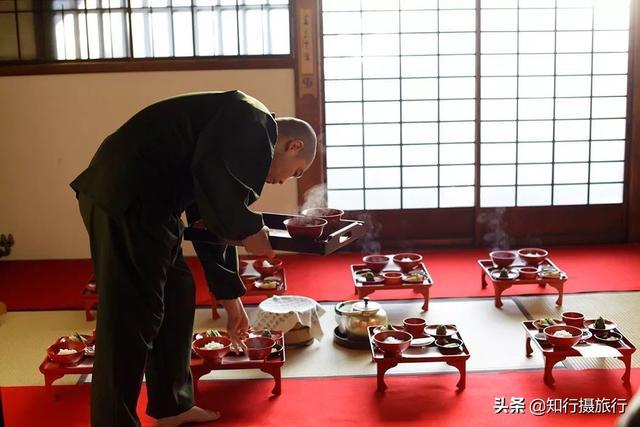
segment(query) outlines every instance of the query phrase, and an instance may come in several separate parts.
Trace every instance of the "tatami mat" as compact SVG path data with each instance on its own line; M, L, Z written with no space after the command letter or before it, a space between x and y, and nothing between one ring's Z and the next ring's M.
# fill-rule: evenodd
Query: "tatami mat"
M513 369L532 369L541 368L543 363L539 355L529 358L525 358L523 335L520 324L525 318L517 307L511 300L505 299L505 304L502 310L494 309L493 300L431 301L429 312L422 314L419 302L408 301L398 302L381 302L383 307L392 323L402 323L403 318L421 316L431 323L456 323L471 353L471 357L467 363L467 371L475 371ZM369 350L356 350L343 348L333 343L333 331L336 326L334 311L334 304L322 304L327 313L321 318L322 327L325 334L320 342L316 341L309 347L287 350L287 360L282 373L283 377L359 376L376 374L376 365L372 362ZM414 363L401 364L390 370L388 374L439 372L455 372L456 370L443 363ZM223 371L210 374L202 379L225 378L262 378L268 376L258 371ZM198 313L196 325L202 329L217 325L224 325L224 320L214 324L206 313Z
M532 358L525 357L524 338L521 322L527 318L518 305L533 318L546 317L558 317L563 311L576 310L591 316L602 316L615 320L632 341L640 343L640 292L566 295L563 308L555 308L555 296L503 298L504 306L500 309L495 308L491 299L431 300L429 312L422 313L418 301L381 302L392 323L400 323L404 317L423 316L429 323L456 323L471 353L467 366L467 371L542 369L543 363L541 355L535 351ZM85 321L82 311L41 311L37 312L10 312L0 317L0 386L43 385L43 378L37 368L45 356L45 348L57 338L75 332L91 332L95 323ZM375 375L376 369L368 350L353 350L334 345L332 334L336 324L333 304L322 304L327 313L320 319L325 336L308 347L287 350L287 359L282 372L284 377L361 376ZM443 363L403 364L390 370L388 374L451 372L455 370ZM224 328L226 322L224 310L220 309L221 319L214 322L209 309L198 309L193 330L199 331L211 328ZM230 379L261 378L269 376L257 370L232 370L212 373L202 379ZM620 363L614 359L581 360L573 359L566 363L567 368L575 369L620 367ZM66 376L56 384L70 384L78 381L78 376ZM640 354L633 357L633 367L640 367ZM251 319L255 316L256 307L247 307Z
M586 318L596 318L600 316L614 321L622 332L637 346L640 341L640 292L620 292L618 293L597 293L565 295L562 307L556 307L554 296L534 297L518 297L514 299L528 312L532 319L547 317L560 318L563 311L577 311L583 313ZM571 369L621 368L625 365L619 360L612 358L570 358L565 360L564 365ZM636 352L632 357L632 367L640 367L640 353Z
M46 348L61 336L70 334L76 331L83 333L89 333L95 328L95 322L85 322L83 311L38 311L34 312L8 312L0 317L0 386L21 385L44 385L44 379L38 368L40 364L45 358ZM79 376L66 376L56 382L56 384L73 384L77 382Z

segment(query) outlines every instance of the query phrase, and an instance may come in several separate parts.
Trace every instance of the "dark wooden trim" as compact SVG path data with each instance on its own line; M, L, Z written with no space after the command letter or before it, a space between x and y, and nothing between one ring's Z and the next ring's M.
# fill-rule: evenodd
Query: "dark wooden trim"
M449 238L447 239L413 239L409 240L393 239L386 239L381 242L381 251L387 253L410 251L420 251L435 248L466 248L473 247L473 241L469 238ZM347 246L339 250L338 252L353 252L366 253L356 241L355 243Z
M407 251L429 246L454 245L472 245L474 240L474 208L435 208L431 209L385 210L351 211L345 213L345 218L363 220L367 228L366 235L355 245L364 252L373 252L377 250L393 248Z
M173 58L123 59L86 61L60 61L52 63L10 63L0 64L0 76L23 75L58 74L95 73L120 72L169 71L203 70L246 69L290 69L294 67L294 60L292 55L258 55L256 56L236 56Z
M626 200L628 209L626 213L627 231L627 240L631 242L640 242L640 0L634 0L631 5L631 15L629 54L629 77L628 106L627 113L630 118L627 129L626 174Z
M626 242L626 232L624 224L625 207L622 203L613 205L519 207L507 208L482 208L476 223L482 239L476 242L476 246L485 247L504 247L558 244L619 243Z
M303 205L305 193L311 188L317 185L326 183L326 165L324 134L324 107L322 65L322 37L321 0L297 0L290 2L290 14L293 20L291 27L293 40L292 49L295 59L295 108L297 117L306 121L315 129L318 137L318 146L316 158L312 165L298 181L298 202L299 206ZM311 18L312 30L308 34L309 41L311 48L303 49L303 42L302 37L305 30L305 24L300 18L304 11L311 11L307 16ZM305 58L305 54L311 56Z
M523 207L501 208L452 208L397 210L354 211L345 213L345 218L364 220L367 227L367 234L356 247L365 252L373 252L376 248L408 250L422 249L435 246L470 246L494 248L511 248L519 246L530 246L566 244L621 243L626 241L626 232L623 221L625 206L620 204L611 205ZM481 238L475 238L476 232Z

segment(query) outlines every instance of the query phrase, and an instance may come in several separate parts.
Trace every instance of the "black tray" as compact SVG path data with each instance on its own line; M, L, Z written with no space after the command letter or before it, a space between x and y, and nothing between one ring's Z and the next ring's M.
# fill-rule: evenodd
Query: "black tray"
M292 238L287 231L283 221L301 215L288 215L272 213L263 213L264 224L269 228L269 239L274 250L326 255L350 244L365 234L365 229L363 221L347 220L340 220L339 225L329 228L325 227L325 232L317 239ZM242 246L242 242L224 241L205 228L188 226L184 231L184 240L201 241L216 244Z

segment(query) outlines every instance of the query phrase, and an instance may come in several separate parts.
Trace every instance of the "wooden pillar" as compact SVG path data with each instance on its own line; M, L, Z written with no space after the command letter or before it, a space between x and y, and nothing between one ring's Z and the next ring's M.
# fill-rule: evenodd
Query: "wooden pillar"
M628 113L630 118L627 130L627 172L626 177L627 187L627 240L631 242L640 242L640 0L633 0L631 7L630 39L629 52L629 104Z
M315 161L303 176L298 181L298 204L303 205L305 192L315 185L326 182L325 169L324 130L323 126L324 120L323 95L321 70L322 50L321 11L320 0L297 0L291 2L292 45L295 62L295 108L297 117L308 122L316 131L318 138L318 147Z

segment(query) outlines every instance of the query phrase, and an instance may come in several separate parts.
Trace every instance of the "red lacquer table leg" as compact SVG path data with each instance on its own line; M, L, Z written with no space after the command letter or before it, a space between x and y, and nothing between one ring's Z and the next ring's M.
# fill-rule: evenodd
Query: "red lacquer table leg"
M86 321L92 321L94 320L94 316L92 313L92 305L89 301L85 300L84 305L85 313L85 317Z
M563 289L564 283L560 282L561 283L549 283L550 286L554 288L558 291L558 299L557 297L556 305L561 306L563 302Z
M555 365L565 359L565 357L561 357L550 355L545 356L545 366L544 379L544 383L549 386L553 385L555 381L552 374L552 370Z
M526 355L527 357L531 357L533 350L531 346L531 338L527 335L525 343Z
M212 319L215 320L216 320L220 318L220 316L218 312L218 302L216 298L212 293L211 296L211 301Z
M51 395L51 396L54 400L56 399L56 395L53 389L52 385L54 381L63 377L65 375L63 374L58 374L46 373L48 374L44 374L45 382L45 389L47 393Z
M85 292L83 295L83 304L85 313L85 317L86 321L92 321L96 319L92 312L93 309L96 308L98 300L97 295L90 294Z
M388 370L398 365L398 363L394 361L390 360L383 360L378 361L377 366L377 389L380 393L388 388L384 380L384 377L387 371Z
M617 358L623 361L625 365L625 371L622 377L623 383L626 385L630 384L631 362L631 353L623 355L624 356Z
M504 305L503 304L501 300L501 296L503 292L511 287L511 285L498 284L494 284L495 296L495 307L500 308Z
M460 374L460 378L457 384L458 390L461 391L465 389L466 385L466 360L460 360L458 361L447 361L446 363L451 366L457 368Z
M482 289L485 289L487 287L487 283L485 279L485 274L484 270L481 270L481 285Z
M281 370L280 366L269 366L261 369L261 371L270 374L274 378L275 384L272 390L272 394L278 396L281 394Z
M424 297L424 302L422 306L422 310L424 311L428 311L429 305L429 295L430 287L424 287L424 288L420 290L420 292Z

